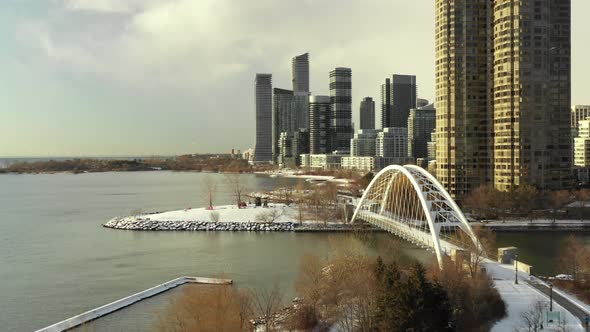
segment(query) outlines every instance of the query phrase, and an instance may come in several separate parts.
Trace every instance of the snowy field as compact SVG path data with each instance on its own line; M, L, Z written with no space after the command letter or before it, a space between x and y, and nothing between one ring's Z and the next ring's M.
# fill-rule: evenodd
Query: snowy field
M298 222L298 210L295 205L288 206L281 204L275 204L269 203L267 207L257 207L252 204L244 208L238 209L236 205L215 206L213 210L209 210L205 208L198 208L170 211L161 213L136 216L138 218L148 218L154 221L212 221L211 216L212 212L219 213L219 222L231 222L235 223L240 222L255 222L260 214L266 214L274 212L279 215L274 222L280 223L283 222Z
M549 306L549 298L545 295L526 282L531 276L523 272L519 271L519 284L515 284L514 280L515 274L513 266L511 265L500 264L492 261L488 261L484 263L489 275L493 278L495 286L503 299L507 305L507 317L500 321L492 328L491 332L497 332L514 331L516 327L521 327L522 319L522 314L528 311L535 302L542 301ZM553 304L553 310L561 312L561 318L565 317L566 322L570 332L583 332L584 329L577 318L555 302ZM544 331L559 331L554 327L550 326L546 326Z

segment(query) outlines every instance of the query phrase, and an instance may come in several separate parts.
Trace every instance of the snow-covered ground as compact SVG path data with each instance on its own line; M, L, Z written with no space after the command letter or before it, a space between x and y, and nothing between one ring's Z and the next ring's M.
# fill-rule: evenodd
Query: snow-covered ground
M292 222L297 221L298 211L294 205L288 206L281 204L274 204L270 203L267 207L257 207L252 204L244 208L238 209L236 205L215 206L213 210L209 210L205 208L191 208L182 210L178 210L146 215L135 217L146 218L155 221L212 221L211 216L212 212L219 213L219 222L253 222L257 221L257 216L265 213L276 212L280 214L274 222Z
M212 221L212 212L220 213L218 223L239 223L256 222L258 216L275 212L277 212L278 217L272 222L277 223L299 223L299 211L297 205L293 204L288 206L284 204L273 203L269 203L267 207L257 207L253 204L250 204L246 207L238 209L236 205L232 205L214 206L214 210L209 210L205 208L190 208L153 214L148 214L125 217L135 219L135 218L148 219L152 221L181 222L208 222ZM323 224L323 222L315 220L303 219L303 225ZM328 222L329 225L342 224L341 222Z
M312 181L325 181L337 183L346 184L352 182L352 180L343 178L337 178L333 176L325 175L316 175L302 174L298 171L290 170L276 170L278 171L256 172L254 173L259 174L263 174L268 175L274 177L297 178L304 179Z
M496 323L492 329L492 332L497 332L514 331L515 328L520 326L522 321L522 314L528 311L535 302L542 301L549 305L549 298L545 295L526 282L531 277L527 274L520 271L518 272L519 280L519 284L514 283L515 273L512 265L501 264L491 261L486 261L484 265L489 275L493 278L495 286L503 299L507 305L507 317ZM570 332L585 331L577 318L554 301L552 310L561 312L561 318L565 317ZM547 326L545 331L557 331L550 326Z
M562 220L558 219L554 221L553 219L507 219L503 221L499 220L488 221L484 224L488 225L492 225L496 227L500 227L505 226L507 227L514 226L543 225L566 225L575 224L577 225L590 224L590 220L568 219Z

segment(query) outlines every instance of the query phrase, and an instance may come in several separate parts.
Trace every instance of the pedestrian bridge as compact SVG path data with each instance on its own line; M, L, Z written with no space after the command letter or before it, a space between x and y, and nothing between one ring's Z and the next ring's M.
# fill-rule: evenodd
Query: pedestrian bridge
M434 251L441 269L443 266L443 255L450 255L453 249L479 250L483 254L483 248L459 207L444 188L432 175L422 168L414 165L391 165L380 171L373 179L364 192L356 208L352 218L352 222L362 220L388 231L424 248Z

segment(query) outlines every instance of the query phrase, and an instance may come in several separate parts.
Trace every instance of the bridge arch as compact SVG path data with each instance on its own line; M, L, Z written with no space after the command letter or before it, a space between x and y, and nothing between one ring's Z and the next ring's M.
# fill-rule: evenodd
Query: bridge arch
M363 220L435 252L439 266L443 268L443 256L450 254L452 249L464 249L456 243L458 234L472 243L473 247L483 251L480 243L459 207L445 189L432 175L422 168L414 165L390 165L377 173L364 192L353 214L352 221Z

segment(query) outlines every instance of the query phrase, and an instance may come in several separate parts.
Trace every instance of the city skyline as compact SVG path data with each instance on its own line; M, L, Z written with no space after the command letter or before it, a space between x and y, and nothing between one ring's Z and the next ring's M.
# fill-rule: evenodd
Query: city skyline
M166 1L84 1L80 0L40 2L8 0L0 5L0 31L7 51L0 55L0 70L4 72L0 96L3 119L0 123L0 157L26 156L168 155L186 153L225 152L233 148L244 150L254 146L254 104L251 85L253 73L272 72L275 87L291 88L291 58L297 54L310 53L310 89L313 94L328 95L328 72L335 67L350 67L354 72L352 105L358 105L363 97L371 96L377 101L382 80L394 73L417 75L420 90L418 96L434 101L434 5L430 3L398 3L353 1L337 8L336 18L351 20L355 28L335 36L329 27L334 18L320 19L319 12L289 18L278 31L268 31L263 24L256 24L261 14L270 15L296 9L333 7L333 2L290 4L249 4L249 9L236 2L179 1L175 7ZM584 35L590 33L590 27L581 16L590 9L590 4L581 0L572 0L572 104L588 104L590 99L584 78L590 74L590 69L582 64L589 47L583 43ZM367 61L366 50L395 42L397 47L408 48L418 42L421 51L404 54L387 49ZM374 9L376 16L390 17L387 29L383 29L379 19L367 21L358 8ZM216 30L224 19L234 19L239 12L245 16L222 30ZM353 123L359 124L358 110L353 106ZM241 30L237 37L226 37L225 33ZM186 37L181 32L195 31L194 37ZM217 15L203 15L214 11Z

